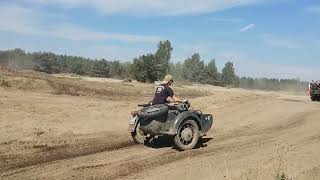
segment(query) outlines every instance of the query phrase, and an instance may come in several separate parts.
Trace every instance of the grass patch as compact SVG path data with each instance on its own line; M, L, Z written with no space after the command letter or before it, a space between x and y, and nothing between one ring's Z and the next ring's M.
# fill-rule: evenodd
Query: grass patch
M294 150L292 145L284 145L276 144L276 154L274 158L273 159L273 165L274 175L273 173L274 180L292 180L292 178L290 178L286 171L288 164L288 154Z
M30 90L44 92L48 92L54 94L60 95L81 96L103 96L109 99L120 100L132 100L149 98L151 99L155 90L155 84L148 84L133 82L129 80L123 82L119 82L89 81L85 80L80 77L73 78L63 77L55 77L49 74L40 72L30 71L18 71L14 70L1 66L0 67L0 87L19 89L20 90ZM175 92L179 97L184 98L192 98L196 97L205 96L209 94L207 91L197 89L183 88L176 84L173 88Z

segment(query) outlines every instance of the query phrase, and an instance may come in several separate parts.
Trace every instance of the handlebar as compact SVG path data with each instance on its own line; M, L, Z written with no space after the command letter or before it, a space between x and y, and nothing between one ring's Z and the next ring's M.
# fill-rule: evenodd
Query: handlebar
M185 104L183 103L189 104L189 101L187 100L183 101L175 101L169 102L166 104L174 103L175 105L180 104ZM150 103L144 104L138 104L139 107L147 107L152 105L152 101L148 102Z
M152 104L151 100L148 104L138 104L139 107L147 107L152 105Z
M174 101L174 105L177 105L181 104L184 108L188 109L192 106L191 105L188 100L183 100L185 101Z
M181 101L177 100L179 101L173 101L169 103L181 103L179 104L190 102L187 100Z

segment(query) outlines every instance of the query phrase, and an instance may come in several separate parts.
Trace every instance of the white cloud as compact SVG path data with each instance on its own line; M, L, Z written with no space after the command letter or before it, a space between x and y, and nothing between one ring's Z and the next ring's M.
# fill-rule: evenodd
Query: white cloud
M48 14L41 12L36 9L30 9L15 5L4 5L0 7L0 31L4 31L13 32L20 34L29 35L46 36L59 38L71 40L86 41L100 41L115 40L124 42L137 43L152 43L157 42L162 38L155 36L149 36L139 35L125 34L105 32L100 32L84 27L77 26L69 23L59 22L51 23L55 21L47 22Z
M240 18L230 18L216 17L212 17L208 19L211 21L222 23L240 23L245 21L244 19Z
M283 38L280 38L270 34L263 34L262 37L263 41L270 46L275 47L279 47L291 49L301 49L304 47L300 44L302 43L294 42L294 41Z
M130 61L134 58L138 57L143 54L150 53L152 53L155 49L141 48L129 46L109 45L99 45L95 46L89 46L91 47L81 49L78 53L74 53L74 54L92 58L92 57L100 59L100 58L104 58L108 60Z
M37 21L38 17L37 14L36 14L31 10L23 8L19 6L13 5L8 5L6 6L0 6L0 30L2 31L6 31L15 32L21 34L34 34L39 33L38 29L33 26L36 26L39 22Z
M312 6L308 6L306 9L307 12L314 14L320 15L320 5L314 5Z
M99 32L88 29L90 28L79 27L69 24L58 24L60 25L54 27L50 27L48 31L47 30L47 34L58 38L62 38L66 39L84 41L96 41L113 40L117 40L125 42L139 43L143 42L148 43L153 43L157 42L161 40L160 37L152 36L133 35L129 34L111 33Z
M196 0L198 1L192 0L27 0L19 0L24 1L37 3L44 4L53 4L70 7L91 7L96 9L100 12L104 14L127 14L134 15L165 16L177 15L192 14L197 14L220 11L240 6L245 6L268 1L274 1L272 0Z
M255 24L250 24L240 29L241 32L245 32L255 27Z

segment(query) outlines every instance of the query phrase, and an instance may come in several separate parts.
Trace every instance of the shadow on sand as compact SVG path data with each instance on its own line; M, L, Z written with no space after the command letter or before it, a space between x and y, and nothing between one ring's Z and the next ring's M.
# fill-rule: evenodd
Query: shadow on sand
M172 149L174 149L178 150L175 146L173 139L173 137L167 136L160 136L156 138L154 138L150 141L145 143L145 146L152 148L158 149L172 147ZM199 140L195 148L196 149L203 148L201 147L206 147L208 142L214 138L206 138L202 137L204 138L199 138Z

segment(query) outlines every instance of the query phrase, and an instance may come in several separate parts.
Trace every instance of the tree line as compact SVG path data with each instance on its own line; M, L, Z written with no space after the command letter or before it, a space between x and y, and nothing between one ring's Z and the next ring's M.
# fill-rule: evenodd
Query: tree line
M84 75L96 77L104 77L125 78L130 76L129 71L131 65L132 64L128 62L122 63L118 61L108 61L104 59L100 59L100 60L81 57L77 56L59 55L49 52L39 52L27 53L23 50L18 48L17 49L4 51L0 51L0 63L8 66L11 68L16 69L33 70L52 74L57 73L72 73L80 75Z
M160 80L167 74L171 74L178 80L202 83L221 86L238 87L248 89L277 90L304 90L306 86L307 82L300 81L299 79L280 79L240 77L236 74L233 62L227 62L220 73L213 58L207 63L201 59L200 54L195 53L190 57L181 62L174 63L170 61L173 48L169 40L166 41L160 41L155 52L142 55L136 58L131 62L122 62L114 60L112 61L104 59L93 59L77 56L59 55L49 52L39 52L27 53L21 49L16 49L4 51L0 51L0 63L15 69L26 69L50 73L71 73L96 77L108 77L124 79L129 78L135 79L140 82L152 82Z

